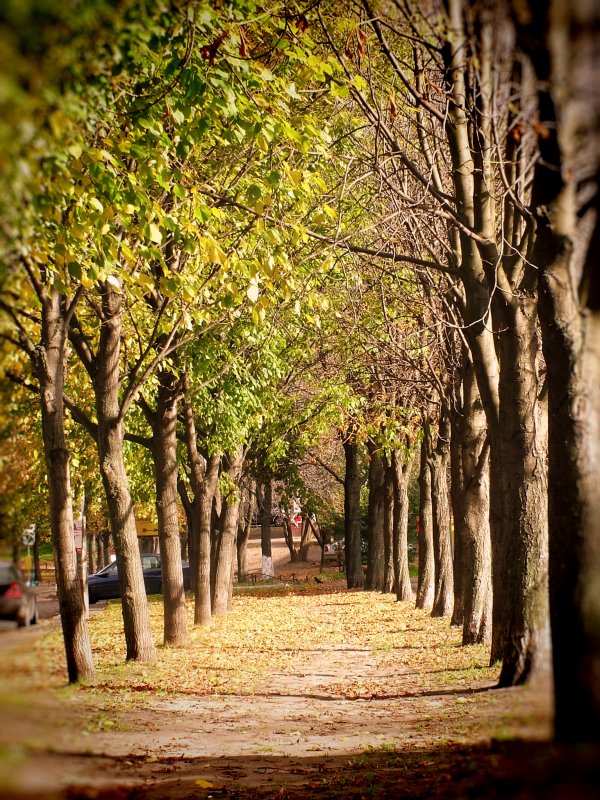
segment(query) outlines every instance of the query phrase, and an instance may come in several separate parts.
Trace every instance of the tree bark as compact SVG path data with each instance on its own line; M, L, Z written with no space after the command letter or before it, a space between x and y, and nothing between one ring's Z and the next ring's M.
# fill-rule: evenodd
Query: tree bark
M86 542L88 557L87 556L88 565L88 571L91 575L97 571L96 560L96 534L87 531Z
M285 514L283 521L284 537L290 556L290 562L295 563L298 559L298 553L294 544L292 524L288 514Z
M212 618L212 549L213 539L212 532L213 506L218 483L221 460L221 454L217 452L210 455L204 476L199 488L198 503L198 543L194 625L210 625Z
M522 297L507 309L510 322L499 338L500 366L500 422L496 438L496 458L492 460L491 480L501 492L500 503L494 502L499 496L492 494L493 620L491 661L502 660L500 686L516 685L526 681L538 668L542 669L549 659L547 491L545 424L540 417L544 412L538 402L537 353L537 302L532 298Z
M460 233L460 262L466 296L465 321L480 392L488 422L491 451L490 485L493 568L493 624L491 661L502 660L501 685L515 685L526 681L538 663L543 665L547 635L547 601L545 543L547 535L545 507L544 443L539 439L536 362L536 271L531 265L529 253L522 254L528 225L517 204L512 206L515 218L510 241L497 242L499 212L493 190L496 165L494 119L494 59L498 59L497 38L505 29L504 7L485 3L473 11L458 0L449 0L449 34L444 53L450 95L447 131L460 221L478 234L475 240L462 229ZM510 178L512 186L528 185L528 178L514 158L510 159L510 135L506 147L506 168L515 170ZM505 58L514 60L509 38L505 39ZM472 56L479 65L476 75L468 67ZM471 25L477 27L477 38L466 35ZM525 190L520 195L521 203L527 202ZM488 325L491 307L493 326Z
M189 637L181 554L181 545L179 527L177 479L178 472L177 451L177 421L179 388L175 377L164 370L159 376L159 383L156 410L152 416L152 448L154 459L158 531L162 576L162 589L164 605L164 645L185 646L189 643Z
M69 682L90 681L95 680L95 669L86 621L86 609L78 576L73 534L73 513L69 466L70 456L65 436L63 396L65 373L67 338L66 322L60 296L54 293L47 295L42 300L42 319L41 344L30 353L39 384L43 442L48 478L49 514L54 555L57 590Z
M464 546L464 593L463 644L489 643L491 636L492 589L491 584L491 547L489 517L489 444L485 414L479 395L471 361L466 362L464 372L463 391L464 395L460 425L462 470L464 479L464 489L461 514L458 523L461 529Z
M103 566L107 566L110 561L110 542L111 534L109 530L104 530L102 533L102 550Z
M229 480L227 492L223 499L222 519L221 526L216 544L215 572L214 589L212 608L213 616L224 616L229 609L232 590L232 563L235 553L235 546L240 498L239 484L244 458L243 450L240 446L236 452L226 457L226 463L225 474Z
M394 581L397 601L413 601L413 596L408 561L408 485L412 463L411 453L405 453L400 449L395 449L392 454L394 505L393 516L393 539Z
M600 258L600 100L596 81L600 66L600 9L597 4L574 0L568 4L548 3L536 4L533 16L521 18L515 9L519 41L531 58L538 80L538 116L544 135L538 137L540 155L535 172L531 203L536 215L537 235L532 261L539 270L540 310L544 353L547 366L549 417L549 559L556 739L572 742L597 742L600 738L600 462L600 282L597 275ZM527 4L520 11L532 13Z
M262 570L263 577L271 577L274 575L272 558L271 535L272 493L272 481L270 476L264 479L260 510L261 538ZM292 542L291 551L291 555L294 556L293 546ZM290 546L288 541L288 548Z
M433 521L432 506L431 473L429 462L429 449L426 437L430 435L428 426L424 432L421 447L419 481L420 494L419 499L418 560L419 558L416 607L430 611L432 609L435 595L435 563L433 537Z
M112 534L115 548L122 603L127 659L153 663L157 654L152 637L148 605L145 590L131 495L123 457L124 432L119 403L122 295L105 284L101 292L103 317L97 356L97 363L94 384L96 411L98 423L97 441L101 475L106 495Z
M464 531L461 521L463 516L464 481L462 457L461 424L464 411L461 403L458 409L453 409L451 413L450 471L450 496L453 526L452 525L454 593L453 611L451 621L451 626L463 626L464 620L464 596L466 589L465 581L469 579L466 574Z
M192 516L191 532L190 569L192 573L191 582L194 595L194 625L210 625L212 620L212 539L211 534L213 501L217 487L221 457L219 452L212 453L206 461L198 449L196 426L190 396L190 384L188 375L184 375L182 380L184 393L183 412L186 448L188 457L190 481L193 497L189 511Z
M41 565L39 547L39 533L36 527L32 556L33 554L33 575L36 585L40 584L41 578Z
M246 572L247 546L252 525L252 521L256 510L256 482L252 479L248 479L248 483L244 507L244 512L240 514L240 518L238 522L237 549L237 561L238 581L241 581Z
M432 612L433 617L452 615L453 595L452 549L450 522L450 513L448 493L448 478L450 435L450 426L448 414L442 411L439 427L437 442L430 461L432 493L433 536L435 571L435 594Z
M351 589L362 588L364 584L364 576L362 568L361 540L360 531L360 493L361 485L360 462L358 444L349 437L343 444L345 456L344 501L345 541L345 558L347 582L347 587Z
M308 554L310 543L310 535L311 529L308 512L305 512L303 517L302 526L301 540L299 549L298 560L304 563L308 562Z
M382 593L390 593L395 591L394 582L393 534L394 523L393 519L394 511L394 487L393 466L389 457L383 458L384 472L383 522L384 544L384 575Z
M373 447L369 447L370 456L368 481L369 485L368 514L367 532L368 538L368 558L365 584L365 588L369 590L382 591L384 584L384 500L385 484L384 467L381 456Z

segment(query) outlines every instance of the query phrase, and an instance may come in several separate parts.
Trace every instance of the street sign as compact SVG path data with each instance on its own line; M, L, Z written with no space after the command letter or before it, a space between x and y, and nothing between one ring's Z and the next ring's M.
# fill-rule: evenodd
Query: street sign
M136 519L136 531L138 537L150 537L158 535L158 529L157 522L149 519Z
M29 547L33 545L35 541L35 537L36 525L32 524L24 529L22 536L22 541L24 545Z
M83 548L83 537L85 526L85 519L80 519L78 520L74 520L73 525L73 530L75 547L76 551L81 551Z

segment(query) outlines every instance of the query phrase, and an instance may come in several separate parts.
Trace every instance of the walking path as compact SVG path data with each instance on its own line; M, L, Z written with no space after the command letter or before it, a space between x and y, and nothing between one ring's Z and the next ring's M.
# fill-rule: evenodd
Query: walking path
M218 693L195 693L189 682L167 688L157 667L154 692L145 685L134 689L35 691L33 706L21 708L19 721L9 729L2 715L16 710L3 702L0 714L0 748L10 754L11 742L19 741L18 758L6 758L4 774L0 770L0 795L9 797L18 790L41 800L68 797L132 797L139 798L269 797L270 787L282 797L318 797L317 790L332 791L322 797L345 797L341 783L371 780L371 797L398 796L375 792L367 765L377 762L377 781L391 770L403 775L411 758L423 776L426 764L455 748L488 748L494 738L546 739L549 735L549 699L547 689L492 690L494 675L481 664L481 653L457 647L458 633L450 630L446 620L434 620L408 603L398 604L390 596L349 592L266 598L255 594L237 600L229 617L220 621L221 629L202 632L192 648L207 655L207 672L219 670L224 682ZM107 625L109 617L98 614L91 627ZM6 677L7 663L0 661L0 677ZM257 662L268 668L252 669Z

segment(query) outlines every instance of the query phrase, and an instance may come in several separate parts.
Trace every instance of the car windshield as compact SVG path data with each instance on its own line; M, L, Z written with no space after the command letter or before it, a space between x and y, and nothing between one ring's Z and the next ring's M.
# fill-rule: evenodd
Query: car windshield
M160 559L158 555L150 554L142 555L142 566L143 570L157 569L160 568ZM100 571L100 574L107 576L117 576L117 563L114 561Z

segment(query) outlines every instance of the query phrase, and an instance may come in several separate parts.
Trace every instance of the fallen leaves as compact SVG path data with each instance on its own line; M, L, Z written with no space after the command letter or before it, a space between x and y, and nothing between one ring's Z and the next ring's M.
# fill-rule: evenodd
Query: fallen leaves
M267 674L289 674L296 691L314 691L314 687L304 687L302 663L309 660L315 652L330 652L340 658L357 658L365 663L365 674L345 681L328 684L325 676L320 691L349 700L387 699L411 695L416 685L424 689L432 682L463 683L492 677L494 673L486 669L487 651L482 647L460 648L460 632L449 627L447 619L435 619L408 603L397 603L392 596L366 592L331 591L315 593L311 585L308 590L295 594L270 593L268 589L235 597L232 611L225 617L216 619L211 627L193 627L193 609L189 603L191 646L185 649L159 647L158 662L152 666L126 663L120 604L112 601L104 612L90 620L90 631L99 677L96 687L88 690L135 698L137 704L144 698L179 695L238 695L269 694ZM40 681L51 684L64 681L63 653L60 635L56 633L43 639L37 645L45 668L37 673ZM154 634L158 645L162 634L163 609L159 597L150 599L150 610ZM411 673L410 690L405 675Z

